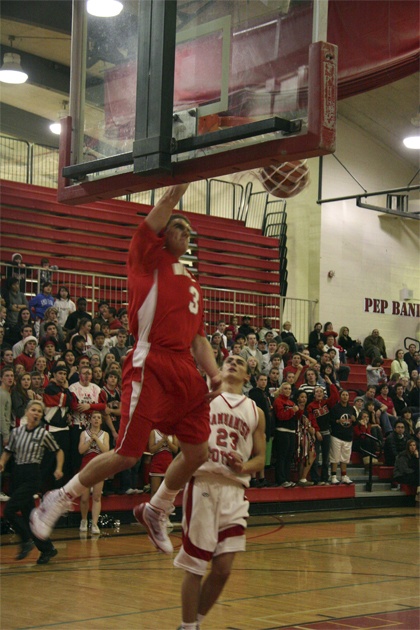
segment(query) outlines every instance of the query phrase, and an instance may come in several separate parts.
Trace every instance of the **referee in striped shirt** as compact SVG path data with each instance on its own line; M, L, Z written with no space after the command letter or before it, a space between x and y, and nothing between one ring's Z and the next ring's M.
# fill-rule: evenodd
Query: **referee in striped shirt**
M30 514L35 505L33 495L37 493L41 486L40 464L46 448L56 453L56 467L54 474L55 479L60 479L63 475L62 469L64 461L64 454L57 444L52 435L39 425L45 409L44 404L40 401L31 400L26 407L25 416L28 422L11 431L10 439L0 458L0 471L3 471L13 453L15 460L15 465L13 471L13 491L4 511L4 518L9 521L14 530L21 537L21 549L15 559L20 560L25 559L35 545L41 553L36 564L47 564L51 558L56 555L57 551L50 540L41 540L33 536L30 530L29 523Z

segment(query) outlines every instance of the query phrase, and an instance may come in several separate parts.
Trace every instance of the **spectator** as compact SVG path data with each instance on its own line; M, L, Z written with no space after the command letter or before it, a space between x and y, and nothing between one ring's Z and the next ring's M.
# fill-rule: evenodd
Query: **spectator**
M319 386L318 385L318 372L313 368L308 368L304 376L304 382L298 389L299 393L303 391L306 393L307 397L308 404L312 402L313 400L315 387Z
M11 393L14 382L14 373L12 368L7 367L2 369L1 373L0 396L0 456L7 444L8 444L10 435L12 416L12 406ZM9 500L9 496L2 491L1 478L1 469L0 471L0 502L4 502Z
M416 382L414 386L410 391L408 397L408 402L409 406L413 409L413 413L417 415L420 413L420 377L417 377Z
M297 346L297 339L291 331L292 325L290 321L286 321L283 325L283 330L281 333L281 341L286 342L289 348L292 353L296 353L298 349Z
M365 364L365 356L363 348L360 339L352 340L349 335L349 328L345 326L340 328L338 339L338 345L342 347L345 352L347 357L353 359L357 361L361 364Z
M371 359L376 358L387 358L385 342L383 338L379 334L379 330L374 328L370 336L366 337L363 343L363 348L366 356Z
M275 340L271 341L267 344L267 350L266 354L263 354L263 364L262 369L263 373L268 374L269 369L273 366L271 366L271 361L272 357L276 354L278 344Z
M328 336L333 336L335 340L338 336L338 334L334 331L332 322L325 322L323 330L322 337L325 343L326 343Z
M53 338L56 340L57 348L62 353L67 347L67 346L62 335L60 338L60 334L57 327L58 325L51 321L48 321L45 326L45 334L44 338ZM40 337L42 343L42 337Z
M357 421L359 418L359 416L364 407L364 401L362 397L358 396L354 399L353 403L353 407L354 413Z
M76 357L72 350L67 350L63 353L62 358L66 365L68 373L67 377L69 382L72 377L77 371L76 361Z
M268 375L268 379L266 388L266 392L269 397L272 404L274 403L275 393L279 390L281 383L279 376L279 368L272 367Z
M79 454L79 444L82 431L88 426L91 415L95 411L105 412L106 406L106 398L100 387L92 383L92 370L88 367L81 367L79 374L79 381L70 385L69 389L72 396L71 406L72 416L72 426L70 432L71 455L72 473L76 472L80 469L81 458Z
M36 357L36 349L38 345L38 342L35 336L30 335L23 340L23 352L15 358L15 365L23 365L25 372L32 372L35 363Z
M418 360L417 362L415 358L416 350L416 344L414 343L410 343L408 347L408 351L404 354L404 360L407 364L410 375L412 371L418 369Z
M13 353L12 349L6 347L2 350L1 355L1 363L0 368L3 369L7 367L14 369L14 364Z
M415 431L415 425L413 420L411 408L407 407L401 410L401 417L398 419L404 422L405 428L405 432L408 437L414 437Z
M367 385L376 387L376 386L387 383L387 376L382 366L383 364L383 359L379 357L372 359L372 363L366 366Z
M44 391L43 400L45 407L45 422L47 431L51 433L64 454L63 477L54 487L61 487L68 479L71 473L70 463L71 459L70 442L70 408L72 400L67 381L67 368L61 365L53 367L51 379ZM42 466L45 478L50 474L53 463L51 459L47 457L47 461Z
M104 392L106 399L106 408L104 413L105 423L112 438L111 445L115 446L118 434L121 414L121 401L120 376L118 372L114 371L110 371L106 376L102 391Z
M109 367L111 363L115 362L115 356L110 352L108 352L105 356L105 358L101 366L104 373L106 373L109 371Z
M92 328L93 332L100 330L105 323L109 326L109 303L105 301L100 301L98 308L98 313L92 322Z
M247 345L243 347L241 352L241 356L247 361L250 356L255 357L258 363L258 368L260 372L262 370L263 362L263 356L261 352L257 346L257 337L255 333L256 332L252 332L247 335Z
M5 294L5 300L7 312L6 313L6 326L11 330L17 325L19 312L23 309L28 309L28 303L24 294L19 288L19 280L14 277L9 281L7 290Z
M217 366L221 368L223 363L224 357L221 351L221 349L220 344L214 343L211 344L211 345ZM114 359L115 361L115 357L113 354Z
M105 345L105 336L102 330L93 333L93 345L89 349L87 353L90 358L96 355L99 357L101 366L106 356L109 352L108 348Z
M11 267L8 267L6 272L8 280L14 279L18 280L19 286L19 291L25 295L26 289L26 282L27 268L20 253L13 253L11 260L12 260Z
M83 355L76 357L75 364L77 369L72 376L68 378L69 386L73 384L78 383L80 379L80 373L82 369L86 367L90 369L90 361L88 355Z
M408 370L408 366L404 359L404 349L398 349L395 354L395 359L392 361L390 370L391 378L393 374L397 374L401 377L411 378Z
M389 395L389 389L388 384L384 383L378 386L377 391L376 398L382 405L386 406L386 412L388 415L392 425L394 425L397 419L397 415L392 398Z
M61 327L64 328L66 323L69 316L76 311L76 307L75 303L71 300L69 291L67 287L62 285L60 286L55 300L54 305L58 312L58 322Z
M257 381L260 374L261 373L259 368L257 359L253 356L249 356L247 360L248 372L249 378L245 384L244 382L243 392L246 396L252 388L257 386Z
M375 412L377 417L380 422L382 429L383 433L385 436L392 431L392 425L389 417L387 411L387 405L383 404L376 399L376 386L368 386L365 395L363 396L364 404L365 408L369 402L373 402L375 406Z
M310 349L310 356L314 359L319 363L321 362L321 358L324 353L324 349L325 345L323 339L320 339L315 347Z
M87 311L87 302L85 298L79 298L76 303L77 308L74 312L69 315L64 326L67 331L75 331L78 329L80 320L86 318L92 321L92 317Z
M384 445L384 453L385 465L390 466L394 466L397 455L405 450L406 444L408 439L405 433L405 425L403 421L397 419L393 431L386 437Z
M29 308L23 308L18 312L17 323L8 330L7 339L8 343L12 346L16 344L22 340L22 328L27 326L31 328L31 334L34 335L34 323L31 318L31 314Z
M416 487L417 495L416 499L418 502L419 486L419 453L415 439L408 439L405 450L396 457L393 477L396 482L401 483Z
M42 374L36 370L34 370L31 374L31 388L35 395L36 395L36 399L43 399L44 388L43 385L43 379L44 381Z
M108 320L107 322L110 328L110 332L111 336L115 335L119 332L118 331L122 327L121 323L117 317L116 318L117 313L116 309L113 307L109 307L109 315Z
M297 443L296 458L299 468L298 474L299 476L298 486L303 487L309 487L314 485L314 482L307 479L310 470L315 460L315 429L310 422L306 411L307 395L305 391L298 392L297 403L299 410L303 412L298 421L297 432Z
M314 330L310 332L309 337L308 344L308 348L310 352L310 353L312 357L312 351L314 351L317 347L319 342L322 341L324 346L324 344L322 336L322 323L318 322L314 325Z
M317 441L315 446L318 459L320 452L322 456L321 479L316 466L311 467L311 479L317 484L324 485L328 482L329 474L329 457L331 432L330 428L331 422L331 409L336 405L339 400L338 388L327 378L327 382L329 386L329 396L326 400L324 387L318 386L314 388L314 400L308 406L307 411L309 419L315 431L315 436Z
M383 446L383 435L380 423L376 414L375 408L375 404L373 400L366 402L365 412L366 410L368 414L368 421L371 435L376 438L381 450Z
M47 359L41 354L35 361L33 370L39 372L42 377L42 386L45 390L49 382L49 373L47 367Z
M235 342L230 353L230 355L240 355L242 348L241 344Z
M52 295L52 286L51 282L46 282L41 285L41 292L39 293L29 301L29 305L30 311L34 313L35 319L35 330L39 331L40 324L44 319L46 310L50 307L54 307L54 299Z
M101 429L102 419L102 415L100 411L94 411L91 415L89 425L80 435L79 449L79 453L82 457L81 470L85 467L89 461L101 453L109 451L109 435ZM98 526L98 521L101 510L101 498L104 482L100 481L92 486L92 511L91 532L93 535L100 534L100 530ZM91 488L86 488L83 492L80 498L80 502L81 520L79 529L82 533L88 531L88 521L87 521Z
M76 334L71 337L70 348L77 360L82 356L87 356L85 353L86 338L81 335Z
M227 348L227 338L225 333L226 331L226 324L224 320L219 320L217 323L217 327L215 332L217 332L220 334L224 349L225 348Z
M103 374L102 369L100 365L96 365L98 366L91 367L92 371L92 382L102 388L103 386Z
M242 334L245 338L251 333L255 334L255 330L250 325L250 317L248 316L243 316L242 319L242 323L238 330L238 333Z
M226 329L225 333L227 341L227 343L226 347L230 354L234 344L234 339L232 330L228 330Z
M220 332L217 332L212 335L210 344L211 343L212 344L218 345L220 348L221 354L222 352L223 359L227 357L230 354L224 344L222 334L221 336Z
M24 340L30 336L34 336L34 331L32 325L23 325L21 331L21 340L14 344L12 349L13 359L17 358L23 351L24 345Z
M401 415L403 409L408 406L408 394L405 393L403 384L397 383L391 395L392 399L394 403L394 406L397 416Z
M271 401L266 392L268 377L264 374L260 374L258 377L256 386L251 389L248 394L249 398L253 400L259 408L263 411L265 418L266 453L266 457L265 466L268 467L271 463L271 458L273 438L274 428L273 410ZM258 487L266 487L268 484L265 478L264 473L260 472L258 483L255 477L255 483L250 485L255 485Z
M377 454L378 449L375 442L371 437L371 428L369 424L369 414L366 410L362 410L354 427L353 440L353 451L358 452L362 455L364 465L366 466L370 464L370 456L366 455L365 451L368 451L373 454ZM372 463L378 463L378 459L376 457L372 459Z
M13 426L19 426L21 418L24 416L26 408L30 400L36 399L35 394L31 388L31 374L25 372L17 378L16 384L11 393L12 409L12 416Z
M331 436L330 451L331 473L331 484L336 485L340 483L337 477L337 469L339 464L341 469L341 482L348 485L353 483L347 474L347 465L350 461L352 447L353 433L353 428L356 423L356 419L353 413L353 409L349 404L349 393L343 389L340 394L340 401L331 410Z
M291 393L292 389L290 383L283 383L280 388L279 396L274 400L274 410L276 423L276 427L274 441L274 447L276 456L275 475L276 485L286 488L293 487L296 485L291 479L291 467L296 448L296 434L298 422L303 414L303 410L298 407L291 398Z
M302 365L301 360L301 353L295 352L292 357L291 365L286 366L283 371L283 380L286 380L287 374L292 373L294 374L294 383L297 388L303 383L305 373L308 368L308 365ZM316 363L312 358L313 363Z
M49 336L55 336L58 341L59 341L60 347L64 347L65 335L63 330L61 326L58 321L58 308L54 307L50 307L45 311L44 320L41 324L39 330L39 336L40 340L43 336L51 335ZM55 333L47 330L49 324L55 325L56 329Z
M272 328L272 319L270 318L264 318L263 321L263 326L259 331L259 339L262 340L266 340L266 336L267 332L271 332L273 340L278 334L278 331Z
M234 340L239 332L238 319L238 317L236 316L232 316L231 319L230 323L227 328L226 330L231 330L233 334L233 336Z
M335 338L332 334L328 334L324 348L324 352L329 353L337 375L340 381L347 381L350 372L350 368L346 365L344 365L340 359L340 356L343 355L341 347L337 346L335 343Z
M58 352L58 347L57 340L53 337L45 337L40 343L42 353L46 360L46 366L48 374L51 374L52 370L59 355Z
M79 322L77 332L71 337L70 342L71 344L73 337L83 337L84 341L84 347L83 352L85 353L92 347L93 343L93 339L91 333L92 325L92 321L87 318L82 318Z

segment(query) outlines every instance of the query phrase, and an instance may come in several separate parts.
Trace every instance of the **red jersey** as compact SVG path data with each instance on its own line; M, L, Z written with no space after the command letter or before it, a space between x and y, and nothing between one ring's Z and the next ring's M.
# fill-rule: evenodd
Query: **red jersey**
M198 334L204 337L202 294L198 283L178 258L164 248L164 238L155 234L145 220L136 231L130 244L128 262L129 314L130 330L136 340L133 349L133 367L141 367L150 347L175 352L189 352L194 338Z

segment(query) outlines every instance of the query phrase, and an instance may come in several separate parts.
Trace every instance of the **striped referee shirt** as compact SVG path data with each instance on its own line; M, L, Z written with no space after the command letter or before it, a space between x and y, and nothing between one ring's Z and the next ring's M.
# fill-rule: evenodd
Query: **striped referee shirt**
M45 429L39 426L31 430L27 429L26 424L14 429L11 433L9 442L5 448L6 451L14 454L16 464L20 465L25 464L41 464L45 449L56 452L60 449L52 434L47 432Z

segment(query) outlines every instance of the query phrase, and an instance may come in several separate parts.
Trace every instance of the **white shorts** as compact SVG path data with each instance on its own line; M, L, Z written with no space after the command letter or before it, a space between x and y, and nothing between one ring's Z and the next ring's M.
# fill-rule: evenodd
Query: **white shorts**
M174 561L175 566L199 575L205 575L208 563L212 558L225 553L234 553L245 550L246 542L245 535L246 521L248 517L249 503L244 496L245 488L234 483L221 475L207 475L192 478L184 489L183 504L183 544Z
M349 463L350 461L352 449L352 442L347 442L333 436L331 436L330 443L330 448L329 455L330 463Z

